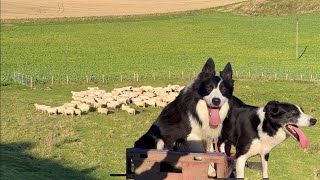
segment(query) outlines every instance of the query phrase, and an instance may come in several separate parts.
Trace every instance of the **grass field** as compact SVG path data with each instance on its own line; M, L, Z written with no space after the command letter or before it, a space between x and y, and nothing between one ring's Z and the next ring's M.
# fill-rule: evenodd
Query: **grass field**
M125 148L132 147L134 142L144 133L159 114L161 110L156 108L138 108L140 113L135 116L130 116L126 113L118 110L106 116L92 112L81 117L49 116L36 111L32 104L39 103L55 106L71 100L71 90L84 90L89 85L79 85L75 84L69 86L57 85L49 92L45 86L38 86L35 90L18 86L8 86L1 89L1 147L1 176L5 179L79 179L83 178L92 179L113 179L109 175L113 173L125 173ZM306 179L319 178L320 174L320 141L318 137L320 129L319 122L315 127L302 129L311 142L311 147L307 150L303 150L299 147L299 143L290 138L278 146L271 152L269 164L270 178L275 179ZM319 91L320 83L302 82L247 81L236 81L235 88L236 95L248 103L262 106L268 101L273 99L295 103L303 107L305 112L319 119L320 115L318 104L320 97ZM143 85L164 86L176 83L186 85L186 81L179 82L167 81L147 81L145 82L116 82L112 84L97 85L103 89L110 90L114 87L122 87L128 85L138 86ZM246 174L249 179L256 179L261 177L261 172L246 169ZM260 161L257 157L250 161Z
M152 73L156 72L158 76L168 76L169 71L174 76L179 76L183 70L185 75L189 75L198 70L208 57L213 57L220 68L230 61L237 72L256 74L263 73L273 75L277 73L280 77L285 75L310 77L311 73L315 77L320 78L320 63L318 54L320 54L320 14L316 13L278 17L273 16L263 17L247 17L215 12L208 10L203 11L169 15L165 16L144 16L140 17L74 20L70 19L39 21L34 22L6 21L1 24L1 50L2 82L7 82L10 74L15 71L33 76L36 82L50 82L52 74L56 81L65 81L67 74L71 80L84 80L86 75L94 76L99 79L103 73L108 78L116 77L119 79L121 73L125 79L131 79L134 72L139 72L141 78L147 77L151 79ZM297 17L299 21L299 55L307 45L306 51L300 60L295 60L296 24Z
M124 179L109 176L112 173L125 173L125 148L132 147L133 143L144 133L159 114L162 109L146 108L138 108L139 113L133 117L119 110L105 116L92 112L81 117L49 116L35 111L34 103L44 104L55 106L71 100L71 91L83 90L90 86L98 86L102 89L110 90L115 87L148 85L163 86L170 84L186 85L189 80L151 80L153 72L160 77L167 77L170 71L172 78L181 76L182 71L186 77L198 72L208 57L213 57L219 71L227 62L231 62L234 70L243 73L274 75L283 76L287 74L291 77L308 77L312 74L314 78L320 80L320 38L319 34L320 24L320 12L285 16L270 16L260 17L240 16L209 10L162 15L110 18L61 19L19 21L1 21L1 112L0 177L5 179ZM320 120L320 86L319 82L246 80L236 80L235 95L249 104L262 106L270 100L286 101L302 106L305 112ZM271 179L320 179L320 142L319 137L320 123L311 128L302 128L312 144L308 150L301 150L298 142L290 138L275 148L270 154L269 175ZM36 85L34 89L17 85L10 77L14 71L33 76ZM105 84L89 84L78 83L87 75L99 78L104 74L108 80ZM299 19L299 54L308 46L300 60L295 60L296 23ZM248 179L261 179L261 172L245 169ZM52 75L57 82L65 81L67 74L72 82L68 85L58 83L48 88ZM130 81L134 72L138 72L142 81L136 82ZM264 15L274 8L271 2L266 9L259 11ZM118 80L121 73L125 81L108 81ZM249 161L257 162L260 158L253 158ZM247 11L239 6L236 10ZM288 9L290 15L293 9Z

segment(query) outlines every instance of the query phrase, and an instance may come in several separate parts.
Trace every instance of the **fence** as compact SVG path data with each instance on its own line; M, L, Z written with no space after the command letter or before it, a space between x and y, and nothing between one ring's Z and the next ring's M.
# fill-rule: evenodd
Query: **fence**
M190 80L196 78L197 74L195 72L189 73L191 72L186 73L182 71L180 72L170 72L166 73L162 72L142 73L137 72L131 73L118 73L98 75L53 75L49 76L33 75L27 75L17 72L12 73L9 77L5 78L8 84L10 84L10 81L18 83L23 85L32 87L37 84L46 84L50 85L59 84L82 83L105 83L115 81L131 81L170 80ZM282 74L262 72L261 73L241 72L235 71L233 75L234 79L243 79L266 80L271 80L278 81L276 80L291 81L320 81L320 75L304 74L297 75L291 74Z

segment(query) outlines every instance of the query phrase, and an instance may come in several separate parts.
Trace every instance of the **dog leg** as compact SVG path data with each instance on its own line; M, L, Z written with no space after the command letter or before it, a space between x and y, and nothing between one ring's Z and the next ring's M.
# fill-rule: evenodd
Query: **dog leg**
M264 178L268 179L268 165L269 153L265 154L266 155L262 154L261 157L262 167L263 173L263 178L266 179Z
M244 172L245 164L248 158L244 155L241 155L241 156L237 158L236 163L236 170L237 178L244 178Z

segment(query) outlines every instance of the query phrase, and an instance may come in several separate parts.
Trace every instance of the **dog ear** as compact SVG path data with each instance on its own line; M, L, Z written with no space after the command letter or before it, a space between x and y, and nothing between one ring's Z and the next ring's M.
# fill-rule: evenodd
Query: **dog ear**
M214 62L212 58L209 58L205 64L204 65L202 69L202 70L198 76L201 77L206 77L215 76L216 72L215 71L215 66Z
M220 76L221 76L223 80L227 81L232 88L234 85L234 80L232 78L233 73L232 69L231 64L232 63L228 62L225 67L223 71L220 71Z
M269 101L264 108L264 109L263 111L271 115L275 115L279 113L279 104L281 104L277 101Z
M232 70L231 64L232 63L228 62L225 67L223 71L220 71L220 76L225 80L232 80L233 71Z

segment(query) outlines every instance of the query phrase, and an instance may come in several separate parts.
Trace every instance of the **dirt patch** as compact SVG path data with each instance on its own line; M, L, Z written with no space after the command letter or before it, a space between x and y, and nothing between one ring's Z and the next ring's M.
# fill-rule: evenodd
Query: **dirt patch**
M1 19L13 19L36 18L45 18L68 17L79 17L102 16L113 16L130 15L153 14L193 10L223 6L244 1L245 0L172 0L98 0L93 0L89 1L85 0L1 0Z

